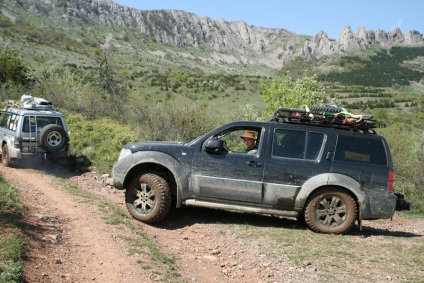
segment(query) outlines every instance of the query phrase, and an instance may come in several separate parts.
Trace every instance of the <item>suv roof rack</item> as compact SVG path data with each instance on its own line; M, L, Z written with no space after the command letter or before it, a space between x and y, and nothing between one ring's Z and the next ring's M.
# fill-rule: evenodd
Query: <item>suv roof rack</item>
M51 102L43 98L35 97L31 95L22 95L20 100L18 101L13 100L9 100L7 106L6 104L6 109L13 108L23 109L30 110L48 110L52 111L56 110Z
M372 115L357 115L347 112L347 110L338 106L328 104L324 106L313 106L303 109L282 107L278 108L271 120L278 123L286 123L308 125L334 128L353 131L376 134L374 129L376 126L376 120L374 120Z

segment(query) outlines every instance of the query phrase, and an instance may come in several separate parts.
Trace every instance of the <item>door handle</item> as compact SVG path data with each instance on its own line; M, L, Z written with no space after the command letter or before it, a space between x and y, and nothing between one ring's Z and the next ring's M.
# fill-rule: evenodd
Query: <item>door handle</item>
M250 160L252 161L247 161L246 164L247 166L255 168L258 167L262 166L262 163L256 162L258 161Z

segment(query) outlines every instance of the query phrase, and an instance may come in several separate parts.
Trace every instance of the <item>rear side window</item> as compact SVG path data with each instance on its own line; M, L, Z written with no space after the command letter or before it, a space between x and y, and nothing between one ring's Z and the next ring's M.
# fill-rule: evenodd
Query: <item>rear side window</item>
M15 114L9 113L2 113L0 123L0 127L6 128L13 131L16 131L17 127L17 123L19 122L19 116Z
M324 134L320 133L300 131L280 129L276 129L274 136L273 145L273 150L272 155L278 157L292 158L301 159L316 160L318 157L322 147L324 139Z
M387 162L385 148L382 140L376 139L369 139L357 137L345 136L339 136L338 139L335 156L335 160L366 163L382 165L387 165Z

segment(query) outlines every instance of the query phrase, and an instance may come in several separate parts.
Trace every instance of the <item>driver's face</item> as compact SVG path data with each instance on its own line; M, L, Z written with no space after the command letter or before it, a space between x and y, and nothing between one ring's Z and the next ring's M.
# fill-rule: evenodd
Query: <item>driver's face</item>
M248 149L252 148L255 144L255 140L251 138L243 138L245 147Z

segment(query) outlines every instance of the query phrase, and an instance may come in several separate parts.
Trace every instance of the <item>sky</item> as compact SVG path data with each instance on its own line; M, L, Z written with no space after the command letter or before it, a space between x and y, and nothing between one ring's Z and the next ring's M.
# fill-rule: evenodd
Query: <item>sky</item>
M346 25L350 25L352 31L356 32L359 27L364 26L366 30L376 30L391 31L395 28L400 28L402 32L414 30L424 33L424 0L418 0L299 0L295 1L277 0L217 0L211 1L189 0L112 0L116 3L141 10L181 10L193 13L200 17L208 16L214 20L223 19L229 21L243 21L250 25L269 28L282 28L298 34L313 36L320 31L325 31L330 39L334 39L338 37Z

